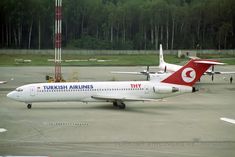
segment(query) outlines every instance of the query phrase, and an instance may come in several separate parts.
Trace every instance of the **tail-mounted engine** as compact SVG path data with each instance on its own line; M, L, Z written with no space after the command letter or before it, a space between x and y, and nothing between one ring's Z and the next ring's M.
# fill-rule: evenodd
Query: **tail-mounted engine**
M179 91L179 88L175 87L165 86L154 86L153 89L154 92L157 93L163 93L161 94L170 93L174 93Z

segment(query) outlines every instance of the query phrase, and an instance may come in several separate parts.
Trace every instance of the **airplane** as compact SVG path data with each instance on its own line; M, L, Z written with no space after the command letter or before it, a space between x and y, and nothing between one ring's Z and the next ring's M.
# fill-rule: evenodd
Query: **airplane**
M113 71L110 73L117 74L126 74L141 75L145 75L147 76L147 80L149 80L150 76L150 74L156 74L157 76L163 74L161 73L171 72L171 73L176 71L183 67L181 65L171 64L164 61L163 51L162 46L162 44L160 44L159 55L159 64L158 68L161 70L157 72L150 72L149 70L149 66L147 66L147 70L146 70L139 72L129 72L117 71ZM208 75L212 76L212 82L214 79L214 74L235 74L235 72L228 72L214 71L214 65L212 65L212 70L208 69L203 75ZM201 58L195 57L189 57L192 59L199 59Z
M181 65L171 64L164 61L163 51L162 46L162 44L160 44L159 59L159 69L164 70L165 73L167 71L174 72L178 70L182 67ZM214 78L214 75L217 74L235 74L235 72L226 72L218 71L214 71L214 67L213 65L211 70L209 69L203 74L205 75L209 75L213 78L211 78L213 82ZM195 57L189 57L192 59L199 59L201 58Z
M181 68L182 66L174 64L171 64L164 61L163 51L162 46L162 44L160 44L159 57L159 67L158 65L159 69L164 70L165 73L167 71L174 72Z
M32 103L37 102L65 102L69 101L90 102L112 102L114 106L124 110L126 106L124 102L133 101L157 101L163 98L181 94L195 92L196 90L193 85L199 80L201 76L210 66L214 65L223 64L215 60L205 60L199 59L197 60L191 60L184 66L175 72L167 74L161 81L149 80L151 81L123 81L111 82L113 81L105 82L74 82L52 83L43 83L29 84L21 86L17 88L13 91L7 94L7 97L14 100L26 103L28 109L31 109Z
M163 44L160 44L159 55L159 64L158 68L161 70L157 72L150 72L149 70L149 66L147 66L147 70L145 70L138 72L130 72L124 71L126 72L120 71L113 71L110 73L115 74L124 74L141 75L145 75L147 76L147 80L151 79L150 78L150 74L155 74L160 75L164 73L171 72L171 73L176 71L180 69L181 67L182 69L182 66L174 64L166 63L164 60L162 45Z

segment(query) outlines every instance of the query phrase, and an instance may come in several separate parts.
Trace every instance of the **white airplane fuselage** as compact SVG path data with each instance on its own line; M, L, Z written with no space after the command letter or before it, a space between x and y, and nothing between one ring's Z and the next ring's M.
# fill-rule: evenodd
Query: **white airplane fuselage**
M148 99L158 99L175 95L187 92L192 92L192 87L165 83L157 83L149 81L123 81L119 82L75 82L53 83L44 83L30 84L19 87L14 91L10 92L7 96L12 99L23 102L28 103L39 102L72 101L88 102L109 101L121 100L126 101L144 101Z
M124 102L129 101L155 101L162 98L173 96L185 93L190 93L196 91L194 85L200 78L203 74L211 65L216 65L221 63L215 60L207 61L209 60L201 60L191 60L180 69L172 74L167 73L156 75L154 79L149 81L120 81L98 82L75 82L53 83L42 83L30 84L18 87L16 90L9 93L6 95L11 99L27 103L27 106L30 110L32 103L37 102L52 102L69 101L92 102L96 102L100 101L105 102L112 102L114 106L122 109L126 108Z
M165 72L166 71L172 72L172 73L179 70L179 69L183 67L184 66L173 64L171 64L164 61L164 58L162 46L160 43L159 58L159 67L158 65L159 69L160 69ZM234 71L230 72L218 71L211 70L209 69L203 74L206 75L222 74L224 74L228 75L235 74L235 72ZM224 63L219 63L221 64L217 64L220 65L224 65ZM213 78L212 79L213 81Z

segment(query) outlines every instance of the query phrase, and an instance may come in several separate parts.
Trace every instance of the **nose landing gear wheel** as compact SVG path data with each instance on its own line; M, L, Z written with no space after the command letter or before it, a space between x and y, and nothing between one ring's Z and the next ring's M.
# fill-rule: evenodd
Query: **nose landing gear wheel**
M114 107L118 107L118 105L116 101L112 103L114 104L113 105Z
M27 107L29 109L33 108L32 107L32 104L28 104Z

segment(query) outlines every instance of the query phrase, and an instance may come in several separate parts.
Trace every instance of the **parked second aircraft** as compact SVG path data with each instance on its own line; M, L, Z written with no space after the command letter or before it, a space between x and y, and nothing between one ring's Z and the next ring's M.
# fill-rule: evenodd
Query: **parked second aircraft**
M149 70L149 66L146 68L148 69L140 72L125 72L121 71L117 72L117 71L111 73L122 74L126 74L143 75L147 75L147 80L149 80L150 76L150 74L156 74L155 77L159 78L157 77L161 76L162 78L161 74L168 72L174 72L178 70L183 67L181 65L173 64L165 62L163 52L162 46L160 43L159 56L159 64L158 68L162 71L156 72L150 72ZM231 72L218 71L214 71L214 66L212 66L212 69L208 69L203 75L208 75L212 76L212 82L214 79L214 75L217 74L223 74L228 75L235 74L235 71ZM224 65L224 63L219 63L216 65ZM200 59L196 57L195 57L192 59ZM152 79L154 76L154 75L152 75Z
M164 61L164 59L162 46L160 43L159 59L159 68L165 72L167 71L174 72L180 69L182 66L174 64L171 64ZM209 70L205 71L204 75L210 75L212 79L213 82L214 79L214 75L217 74L235 74L235 72L230 72L218 71L214 71L214 66L212 66L212 69L207 69Z

